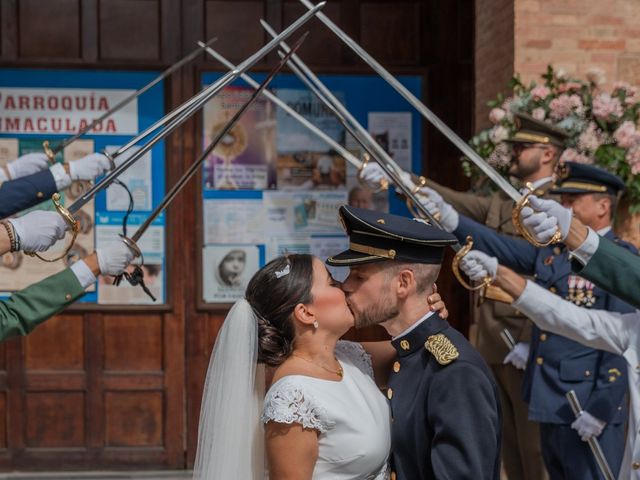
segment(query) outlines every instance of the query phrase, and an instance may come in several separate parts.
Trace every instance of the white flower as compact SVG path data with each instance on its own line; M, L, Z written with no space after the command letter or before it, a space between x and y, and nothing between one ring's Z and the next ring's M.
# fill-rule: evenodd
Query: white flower
M546 113L544 109L545 108L540 107L536 108L532 111L532 117L536 119L537 120L543 121L545 119Z
M503 109L499 108L494 108L490 111L489 118L490 120L494 125L499 123L505 118L506 114L506 113Z
M509 137L509 132L504 126L498 125L493 128L490 134L491 141L495 144L501 143Z

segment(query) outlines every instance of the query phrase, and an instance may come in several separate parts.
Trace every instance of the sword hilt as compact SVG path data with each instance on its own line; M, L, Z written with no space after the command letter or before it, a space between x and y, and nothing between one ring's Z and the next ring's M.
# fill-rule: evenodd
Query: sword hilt
M63 218L70 228L72 233L72 237L70 242L61 255L55 258L51 259L44 257L37 252L24 252L27 256L36 257L45 262L52 263L65 258L71 250L77 238L80 228L80 222L74 218L72 214L61 203L61 197L59 193L54 193L52 197L52 201L57 211Z
M421 189L425 186L427 182L427 178L423 176L417 176L412 175L412 180L414 184L414 188L412 189L412 193L416 199L420 196L425 196L425 194L421 193ZM413 216L417 218L422 218L426 220L430 220L426 215L415 206L415 201L410 198L406 198L406 205L408 209ZM436 221L440 222L441 218L440 212L433 213L433 217Z
M522 223L521 218L521 214L522 210L525 206L529 206L529 197L533 194L535 189L531 183L527 182L526 187L526 191L518 201L514 207L512 214L512 222L515 228L520 234L523 237L533 245L540 248L559 243L562 239L562 234L559 227L552 237L545 243L538 241L527 229Z
M463 287L471 291L477 291L486 288L492 283L493 279L489 276L485 277L480 284L474 286L469 284L463 277L458 266L463 257L472 250L473 244L473 240L471 236L467 236L465 245L456 252L452 262L452 270L456 278Z
M48 159L50 164L53 165L56 163L55 157L55 153L53 151L50 146L50 142L48 140L44 140L42 145L43 147L44 152Z
M373 193L377 193L388 190L389 186L389 181L383 177L378 183L378 185L374 185L369 182L362 177L363 173L365 169L368 165L370 161L370 157L368 153L364 153L362 158L362 162L360 166L357 171L357 179L362 186Z

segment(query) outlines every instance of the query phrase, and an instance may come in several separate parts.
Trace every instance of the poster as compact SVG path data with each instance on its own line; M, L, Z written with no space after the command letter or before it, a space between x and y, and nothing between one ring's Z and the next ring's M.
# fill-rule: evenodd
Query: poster
M223 243L233 243L240 239L248 243L261 243L264 238L265 223L263 206L261 196L257 198L210 198L203 201L203 224L204 244Z
M271 102L261 96L247 109L239 120L223 138L207 159L204 168L204 186L208 189L236 190L240 189L259 190L276 187L276 119L275 108ZM204 106L204 116L203 149L207 147L244 103L248 101L253 92L253 88L231 86L225 88Z
M157 76L157 72L115 72L76 70L61 70L3 69L0 79L0 162L12 160L18 156L31 152L42 152L42 142L47 139L54 148ZM63 269L74 261L88 255L109 236L113 242L122 231L122 223L129 205L128 196L121 188L114 185L99 193L76 214L81 226L81 232L70 254L62 261L46 263L19 253L3 257L0 266L0 291L11 292L25 287ZM57 154L56 161L65 162L79 159L89 154L127 143L132 137L148 127L164 115L164 86L161 82L123 107ZM165 194L164 145L162 141L154 145L150 153L121 177L134 193L134 209L129 218L129 234L146 219L148 212ZM160 304L165 298L165 218L162 214L143 238L149 281L157 293ZM129 293L108 284L110 279L104 278L78 302L117 304L154 303L138 295L139 287ZM92 186L92 182L75 182L61 194L67 207ZM55 245L42 255L50 258L63 251L70 234L67 239ZM52 201L48 200L34 208L53 209Z
M347 202L347 191L325 192L279 192L265 192L263 198L265 211L266 233L274 235L280 235L284 233L297 234L342 234L343 230L338 221L338 208Z
M152 208L151 204L152 188L152 153L148 151L118 177L119 182L122 182L128 189L133 199L134 210L139 211L150 211ZM114 183L106 189L107 201L107 210L112 211L125 211L129 208L130 198L125 188L117 183ZM118 156L115 160L116 167L119 166L139 151L141 147L135 146ZM105 148L108 153L114 153L121 146L114 146L110 145Z
M230 244L226 245L208 245L203 248L203 266L202 270L203 296L204 301L211 303L231 303L243 297L247 284L251 277L260 267L260 247L255 245L237 244Z

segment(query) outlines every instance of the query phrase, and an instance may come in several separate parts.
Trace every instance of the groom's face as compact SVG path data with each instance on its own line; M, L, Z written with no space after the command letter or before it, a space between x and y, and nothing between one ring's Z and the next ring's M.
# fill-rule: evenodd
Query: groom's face
M356 328L362 328L368 326L382 323L395 317L399 314L397 297L392 286L392 282L385 267L385 262L350 267L350 274L341 286L346 295L347 303L353 314Z

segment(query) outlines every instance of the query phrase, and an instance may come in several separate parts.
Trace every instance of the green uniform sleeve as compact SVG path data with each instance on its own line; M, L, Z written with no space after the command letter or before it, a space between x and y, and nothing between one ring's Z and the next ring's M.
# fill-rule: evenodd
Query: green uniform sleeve
M450 204L458 213L468 217L480 223L485 223L488 215L491 202L491 198L468 193L463 193L441 185L431 180L427 180L426 186L435 190L443 197L444 201Z
M67 268L61 272L53 275L22 290L13 294L9 299L0 301L0 341L11 337L28 334L38 325L62 310L83 295L84 290L71 270Z
M608 292L640 309L640 291L638 287L640 283L640 257L617 245L613 242L601 236L599 240L598 248L593 256L585 266L575 260L572 262L573 270L581 276L593 282Z

